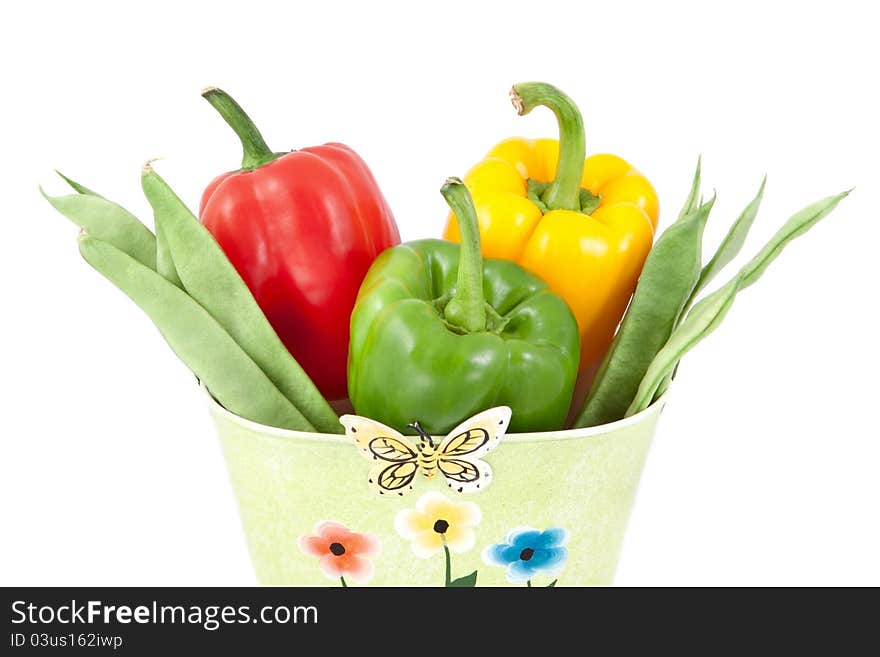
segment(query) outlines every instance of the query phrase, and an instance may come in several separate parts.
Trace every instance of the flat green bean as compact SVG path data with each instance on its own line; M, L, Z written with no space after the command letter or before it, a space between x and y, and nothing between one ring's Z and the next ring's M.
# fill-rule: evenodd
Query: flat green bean
M157 271L169 281L183 290L183 285L172 257L165 233L164 224L158 218L163 215L174 211L175 205L164 197L150 203L154 213L154 226L156 234L156 251ZM144 170L152 170L152 160L144 164ZM142 177L142 188L143 186L143 175Z
M56 169L55 173L60 177L73 189L80 194L96 196L103 198L101 195L87 187L71 179Z
M682 220L686 215L691 214L700 206L703 205L703 200L700 194L701 182L701 156L699 156L695 173L689 194L678 216L678 220Z
M681 314L680 318L690 309L700 291L728 264L738 255L745 241L749 231L757 215L763 195L766 183L766 175L756 196L745 208L731 227L710 261L703 268L697 283ZM668 388L678 369L669 373L661 383L655 394L655 399L662 395Z
M79 249L84 259L134 301L153 321L176 354L208 388L213 396L231 412L256 422L276 427L305 431L315 431L313 427L268 378L264 373L206 310L182 290L150 268L108 243L84 233L79 237Z
M170 253L170 249L164 234L164 230L160 223L156 222L154 226L156 234L156 270L167 280L176 286L182 289L183 285L181 281L175 265Z
M619 329L599 369L583 406L574 423L574 427L596 426L622 418L651 362L669 338L699 278L701 270L701 243L705 225L715 199L695 207L700 178L700 167L698 163L691 191L680 218L660 236L647 257L635 292Z
M183 289L215 318L285 396L319 431L327 433L342 433L343 429L336 414L276 334L244 282L213 237L152 167L146 166L142 174L142 188L154 210L157 233L162 235Z
M128 211L58 172L61 177L79 193L56 197L48 196L40 186L40 193L55 209L82 229L95 237L111 244L152 269L156 269L156 238L150 230Z
M651 363L626 414L630 416L643 410L651 403L659 386L666 376L672 371L683 356L718 327L732 306L738 292L755 283L774 259L778 256L789 242L803 234L819 221L830 213L849 192L845 192L821 200L808 206L791 217L755 257L746 264L731 281L696 304Z
M690 308L699 292L703 290L719 272L739 254L757 215L763 196L766 184L766 176L765 176L756 195L744 209L731 227L719 246L712 258L703 268L696 286L685 308Z

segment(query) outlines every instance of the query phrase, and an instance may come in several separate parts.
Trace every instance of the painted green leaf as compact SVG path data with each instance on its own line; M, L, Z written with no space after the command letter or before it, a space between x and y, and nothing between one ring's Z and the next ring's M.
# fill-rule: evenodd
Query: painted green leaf
M475 571L470 574L453 580L448 584L448 587L475 587L477 579L478 571Z

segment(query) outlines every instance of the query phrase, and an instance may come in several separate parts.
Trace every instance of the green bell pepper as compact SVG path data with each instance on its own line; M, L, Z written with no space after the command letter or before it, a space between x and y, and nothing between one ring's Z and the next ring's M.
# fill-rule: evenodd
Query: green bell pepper
M413 241L385 250L374 262L361 286L352 315L348 371L349 395L356 412L408 433L407 425L416 421L429 433L445 434L466 418L490 407L507 404L513 411L510 432L550 431L564 427L578 370L580 346L577 323L564 300L548 290L546 283L507 260L482 260L476 212L465 185L451 177L441 190L461 225L462 246L436 239Z

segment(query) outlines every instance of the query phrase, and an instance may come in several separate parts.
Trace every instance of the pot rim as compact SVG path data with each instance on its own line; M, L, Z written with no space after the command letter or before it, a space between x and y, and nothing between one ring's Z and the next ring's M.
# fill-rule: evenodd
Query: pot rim
M567 429L543 432L513 433L506 434L503 439L505 444L516 444L590 438L596 438L639 423L662 410L668 399L670 391L668 390L647 408L634 415L613 422L591 427ZM348 445L352 442L345 434L331 434L316 432L306 432L269 426L239 416L225 408L213 397L205 384L199 380L199 385L208 401L210 408L233 423L252 431L265 435L286 440L318 441L331 444L335 443Z

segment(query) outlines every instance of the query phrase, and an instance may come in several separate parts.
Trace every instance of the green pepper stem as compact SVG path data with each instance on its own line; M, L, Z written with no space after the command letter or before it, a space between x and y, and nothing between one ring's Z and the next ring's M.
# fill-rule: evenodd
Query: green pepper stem
M483 285L483 268L478 221L471 196L463 182L457 178L448 178L440 190L457 219L461 236L461 243L456 288L445 310L445 319L452 325L468 332L480 332L485 330L487 321Z
M536 106L546 106L554 112L559 128L559 156L555 179L543 195L542 199L549 209L581 210L579 194L586 152L583 120L579 110L574 101L560 90L550 84L538 82L527 82L514 85L510 92L511 100L518 114L522 116L532 111Z
M215 87L209 87L202 91L202 95L219 113L240 139L243 148L242 169L253 169L277 159L278 155L269 148L255 124L236 101L224 91Z

